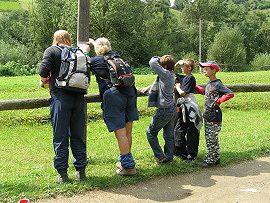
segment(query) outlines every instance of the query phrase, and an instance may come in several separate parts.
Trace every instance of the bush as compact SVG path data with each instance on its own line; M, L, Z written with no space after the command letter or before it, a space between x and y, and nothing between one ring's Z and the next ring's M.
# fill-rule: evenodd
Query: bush
M145 67L142 66L138 67L132 67L132 71L134 74L141 75L147 75L154 74L154 73L150 67Z
M234 29L225 28L216 34L214 41L211 45L207 55L208 60L216 60L222 67L224 71L245 71L246 69L246 51L244 45L244 38L240 30L236 28Z
M9 61L4 65L0 65L0 76L12 76L27 75L31 75L36 74L36 67L27 65L22 65L14 61Z
M1 49L0 56L0 64L5 64L10 61L14 61L21 64L25 65L26 64L32 64L32 58L29 52L29 50L25 45L17 43L11 44L5 42L1 40L0 41L0 51Z
M254 58L254 60L252 62L251 67L252 65L252 70L256 71L263 70L270 70L270 54L268 53L261 54L263 53L259 54L257 54Z

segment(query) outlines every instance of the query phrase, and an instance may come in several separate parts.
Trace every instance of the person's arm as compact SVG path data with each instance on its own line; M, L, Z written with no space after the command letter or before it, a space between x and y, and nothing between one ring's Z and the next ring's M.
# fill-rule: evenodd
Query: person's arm
M215 101L215 105L219 105L218 106L222 103L234 97L234 93L227 87L221 83L218 88L218 91L223 95Z
M176 82L175 87L177 91L180 95L181 96L185 96L186 94L186 92L181 89L180 84L181 83L177 83Z
M167 70L161 66L160 61L160 57L155 56L151 58L149 62L149 64L153 71L155 71L160 78L169 79L170 75L168 74L168 70Z
M51 69L53 65L53 63L52 48L50 47L44 51L43 58L40 65L39 69L40 81L40 86L44 88L45 88L46 84L49 84L50 80L50 75Z
M205 93L205 89L202 87L196 84L195 89L198 93L204 95Z
M139 92L143 94L148 94L151 87L151 85L149 85L149 86L141 88L140 90L139 88Z
M93 49L95 44L95 40L91 38L89 38L89 41L87 43L88 46L86 50L88 53L89 55L91 51L92 52Z
M234 97L234 94L232 93L228 94L226 94L219 98L215 101L215 105L219 105L218 106L222 103Z

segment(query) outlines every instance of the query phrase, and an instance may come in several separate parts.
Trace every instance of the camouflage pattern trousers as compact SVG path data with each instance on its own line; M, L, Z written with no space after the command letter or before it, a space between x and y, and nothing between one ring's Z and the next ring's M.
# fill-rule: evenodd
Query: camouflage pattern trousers
M206 157L204 161L207 163L214 163L220 159L220 151L219 140L218 136L221 129L222 124L220 123L206 122L205 120L205 135L207 151Z

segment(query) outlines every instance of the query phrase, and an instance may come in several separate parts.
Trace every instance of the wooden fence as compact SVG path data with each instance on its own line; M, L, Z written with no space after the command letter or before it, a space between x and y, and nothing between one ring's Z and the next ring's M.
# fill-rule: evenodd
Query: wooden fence
M8 100L1 100L0 103L0 111L8 110L27 109L32 109L44 107L48 107L49 105L49 98L37 98L35 99L28 99ZM237 84L233 85L225 85L229 88L234 92L270 92L270 84ZM86 95L85 98L87 103L99 102L101 101L99 97L99 95ZM138 91L138 96L148 96L142 93ZM204 84L200 86L204 87Z

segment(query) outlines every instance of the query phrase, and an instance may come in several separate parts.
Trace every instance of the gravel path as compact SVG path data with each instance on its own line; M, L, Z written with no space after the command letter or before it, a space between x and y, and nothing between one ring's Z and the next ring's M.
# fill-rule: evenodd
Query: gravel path
M101 191L102 190L88 192L84 195L73 196L72 198L59 197L55 199L51 199L39 201L41 203L104 203L108 203L117 202L121 203L162 202L179 202L184 203L188 202L197 203L211 202L242 203L270 203L270 157L264 157L259 159L251 161L243 162L239 164L227 167L215 167L188 174L183 174L175 176L163 177L154 179L148 182L141 183L124 188L117 188Z

